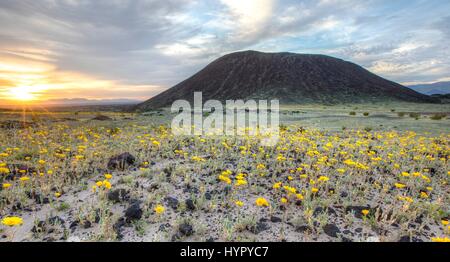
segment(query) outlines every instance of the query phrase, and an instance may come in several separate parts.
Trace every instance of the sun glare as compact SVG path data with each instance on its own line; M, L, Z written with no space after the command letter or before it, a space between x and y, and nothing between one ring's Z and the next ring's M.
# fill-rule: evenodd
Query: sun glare
M26 87L16 87L10 90L11 98L12 99L22 101L29 101L34 99L35 97L30 88Z

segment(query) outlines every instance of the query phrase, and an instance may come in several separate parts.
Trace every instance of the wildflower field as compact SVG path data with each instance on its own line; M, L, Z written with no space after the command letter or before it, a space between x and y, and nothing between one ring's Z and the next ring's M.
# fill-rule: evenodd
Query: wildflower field
M0 128L0 241L449 241L450 233L450 134L448 117L438 120L422 115L420 119L400 116L397 111L385 109L387 116L377 116L399 126L420 126L426 131L382 126L372 118L370 128L365 121L372 116L361 109L346 108L333 116L346 116L334 127L319 127L317 118L301 119L301 111L286 111L278 144L274 147L262 147L258 137L206 136L185 137L171 135L167 113L135 114L104 112L104 121L92 120L90 115L71 112L58 112L37 118L29 125L5 125ZM20 114L3 113L2 119L22 121ZM347 112L356 110L357 119Z

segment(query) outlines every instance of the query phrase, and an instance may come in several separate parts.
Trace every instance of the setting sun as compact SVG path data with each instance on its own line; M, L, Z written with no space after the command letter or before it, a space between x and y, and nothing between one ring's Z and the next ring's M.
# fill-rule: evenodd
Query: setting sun
M10 90L11 98L12 99L22 101L29 101L34 99L35 97L35 96L32 92L32 90L28 87L15 87Z

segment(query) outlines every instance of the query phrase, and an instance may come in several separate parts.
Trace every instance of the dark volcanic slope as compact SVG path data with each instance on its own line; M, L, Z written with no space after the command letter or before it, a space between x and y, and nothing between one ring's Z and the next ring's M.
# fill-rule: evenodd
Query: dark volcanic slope
M212 99L223 101L230 99L280 99L280 103L344 103L395 100L414 102L435 102L436 100L428 96L421 94L394 82L389 81L371 73L358 65L328 56L290 53L264 53L252 51L245 51L226 55L216 60L191 77L145 102L136 107L141 110L170 106L173 101L179 99L193 100L193 91L203 91L203 100Z

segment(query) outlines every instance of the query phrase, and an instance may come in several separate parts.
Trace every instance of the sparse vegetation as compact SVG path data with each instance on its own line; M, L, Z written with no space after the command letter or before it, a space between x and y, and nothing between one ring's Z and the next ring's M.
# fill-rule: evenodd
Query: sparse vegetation
M429 118L432 120L441 120L447 116L447 114L441 113L436 113L438 114L434 114Z
M56 121L45 126L9 127L0 130L0 167L2 187L0 205L1 218L16 216L22 219L20 233L14 234L14 241L88 240L127 241L138 240L161 241L203 241L208 240L235 241L282 240L311 241L316 238L339 241L346 237L354 241L366 241L369 234L379 241L397 241L405 235L429 242L435 237L446 238L449 229L445 226L450 216L448 191L449 173L448 156L450 148L448 134L428 134L406 130L385 130L390 124L373 122L376 114L369 118L348 118L359 123L337 121L337 131L315 128L302 119L301 124L283 121L280 142L276 147L262 147L257 137L180 137L171 135L166 119L157 115L132 116L134 120L118 121L113 119L132 118L128 114L101 112L111 120L91 121L93 115L81 112L77 116L81 121ZM0 226L6 241L10 238L12 227ZM448 123L443 112L441 120L433 125L444 125ZM432 120L422 124L434 131ZM396 119L397 123L404 125L410 119ZM353 235L343 235L344 230L350 231ZM326 107L325 112L337 110ZM335 113L342 117L344 111ZM310 113L301 113L306 118Z

